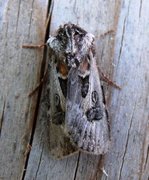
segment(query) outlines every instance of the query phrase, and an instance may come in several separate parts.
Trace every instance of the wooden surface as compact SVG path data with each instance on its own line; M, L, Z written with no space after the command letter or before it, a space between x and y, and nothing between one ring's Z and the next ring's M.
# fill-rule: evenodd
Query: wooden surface
M35 50L27 49L22 49L22 44L27 43L32 43L37 44L44 42L46 30L45 23L46 25L47 14L51 7L51 3L46 0L10 0L4 1L0 0L0 86L0 157L0 179L10 179L14 180L19 179L33 180L31 179L48 180L100 180L98 179L117 180L121 179L128 180L149 180L149 75L149 31L148 27L149 21L149 2L146 0L105 0L107 1L97 0L93 1L89 0L83 1L84 0L61 1L55 0L50 25L50 34L54 33L58 26L64 23L71 22L79 25L97 37L97 50L98 64L105 74L122 87L121 91L111 87L104 83L107 105L110 114L112 145L110 151L103 157L90 155L83 153L78 153L62 160L56 160L51 157L48 150L48 123L45 112L47 107L44 103L45 84L41 95L40 90L29 98L28 94L39 82L45 67L45 53L47 52L42 49ZM99 36L112 29L115 30L115 37L112 33L102 37Z

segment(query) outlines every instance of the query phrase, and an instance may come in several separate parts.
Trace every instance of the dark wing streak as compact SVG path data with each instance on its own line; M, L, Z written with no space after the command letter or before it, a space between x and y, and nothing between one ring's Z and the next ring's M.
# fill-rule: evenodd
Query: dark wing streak
M55 94L58 94L60 98L60 105L64 113L65 109L65 98L61 89L60 83L57 77L56 65L55 64L54 60L52 59L50 63L50 100L52 105L51 105L50 109L51 113L50 114L52 115L56 113L57 113L56 106L55 97L54 99Z

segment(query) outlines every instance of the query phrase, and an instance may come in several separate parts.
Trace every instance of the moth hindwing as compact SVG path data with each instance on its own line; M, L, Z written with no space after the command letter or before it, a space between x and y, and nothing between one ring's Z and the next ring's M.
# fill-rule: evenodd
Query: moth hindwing
M65 156L78 150L82 150L96 155L103 154L107 152L109 147L110 141L109 127L107 114L103 100L103 95L101 87L100 82L98 71L96 64L95 52L94 37L93 35L87 32L78 26L70 23L68 23L58 29L56 36L50 36L47 43L51 50L50 57L50 124L51 128L50 135L50 149L51 153L57 157Z

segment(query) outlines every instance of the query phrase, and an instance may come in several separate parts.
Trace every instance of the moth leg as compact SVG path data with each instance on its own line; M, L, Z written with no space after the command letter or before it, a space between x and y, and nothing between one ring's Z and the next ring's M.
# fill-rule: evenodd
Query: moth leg
M115 32L115 30L108 30L108 31L102 34L101 34L99 38L102 38L110 34L112 34L112 36Z
M99 73L101 77L102 80L106 82L110 85L120 90L121 90L121 87L115 83L104 74L99 67L98 65L98 67Z
M39 89L45 80L47 76L48 72L48 69L47 69L43 77L39 83L37 85L35 89L31 92L30 92L28 96L30 97L31 96ZM35 45L31 44L26 44L22 45L22 48L29 48L33 49L37 48L41 48L47 45L46 43L42 44Z
M45 26L46 32L49 27L51 19L53 9L54 5L53 2L48 16L49 17L47 17ZM35 45L30 44L26 44L22 45L22 48L41 48L45 46L47 46L47 44L45 43L41 44Z
M47 46L47 44L45 43L41 44L35 44L37 45L30 44L26 44L22 45L22 48L32 48L30 49L41 48ZM48 27L51 19L51 16L49 15L46 21L46 29L45 27L46 31ZM52 7L53 9L53 6Z
M120 90L121 90L121 87L115 83L104 74L98 66L99 73L101 74L101 76L102 80L106 82L110 85ZM116 32L114 30L110 30L106 32L105 33L100 35L100 38L104 38L103 37L108 35L109 34L113 34Z
M41 87L47 78L48 74L48 67L43 77L37 85L28 95L30 97Z
M22 48L31 48L32 49L37 48L41 48L47 45L46 43L42 44L35 45L31 44L26 44L22 45Z

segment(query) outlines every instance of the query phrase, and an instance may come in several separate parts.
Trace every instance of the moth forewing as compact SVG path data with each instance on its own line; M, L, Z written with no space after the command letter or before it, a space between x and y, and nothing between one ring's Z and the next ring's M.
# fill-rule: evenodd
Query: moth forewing
M93 154L103 154L107 152L109 148L110 140L110 136L109 132L108 121L105 106L103 103L102 91L101 89L98 71L97 69L95 57L94 59L92 52L90 52L91 65L90 69L89 80L89 89L86 97L84 99L81 94L81 89L82 85L78 75L79 74L78 69L79 68L74 68L70 70L68 78L67 100L66 101L66 110L65 125L69 135L71 138L72 142L76 144L81 150L86 151ZM102 115L101 119L89 119L86 114L88 110L92 110L94 103L92 99L93 93L94 92L98 93L97 94L97 99L96 106L99 111L101 111ZM93 112L91 111L91 113L95 113Z
M49 142L49 146L50 154L57 158L62 158L68 155L77 151L77 149L70 141L70 137L66 135L65 130L64 132L65 113L65 102L66 100L62 92L58 78L56 68L55 56L51 56L50 61L49 67L48 71L50 72L49 76L50 86L50 91L49 95L50 101L50 117Z
M101 108L102 114L102 118L99 120L95 121L96 131L97 129L95 149L95 153L99 154L103 154L107 152L109 149L111 140L110 139L110 127L109 123L107 110L104 103L103 102L103 94L100 81L99 74L96 62L96 58L95 57L94 58L92 53L90 53L91 60L92 58L93 60L91 62L92 65L91 66L90 83L92 88L92 92L95 91L97 92L98 96L98 104L97 106ZM91 92L90 93L91 95Z

